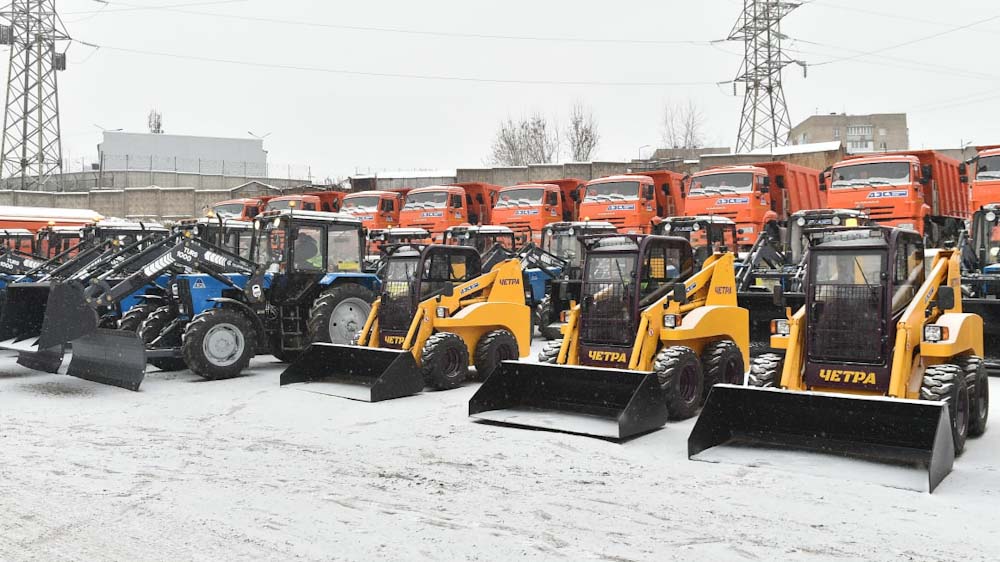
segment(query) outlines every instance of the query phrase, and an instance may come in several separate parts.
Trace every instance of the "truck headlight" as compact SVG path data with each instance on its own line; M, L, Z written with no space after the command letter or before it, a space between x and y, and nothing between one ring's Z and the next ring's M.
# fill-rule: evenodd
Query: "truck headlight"
M447 318L448 316L448 309L447 307L439 306L436 310L436 316L439 318Z
M771 321L771 333L776 335L783 336L788 336L790 333L790 325L787 319L777 319Z
M681 319L679 315L672 314L668 314L663 316L663 322L664 328L675 328L681 323Z
M924 328L924 339L926 342L935 343L949 338L949 336L947 327L936 325L926 325Z
M842 221L842 220L839 216L835 216L831 219L831 223L836 226L837 226L841 225Z
M804 217L799 217L797 220L797 225L801 227L803 227L805 226L807 221L806 220Z

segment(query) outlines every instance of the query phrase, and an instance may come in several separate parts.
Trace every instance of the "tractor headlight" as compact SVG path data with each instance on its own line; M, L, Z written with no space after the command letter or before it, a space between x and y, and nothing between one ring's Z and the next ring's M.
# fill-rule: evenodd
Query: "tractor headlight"
M771 321L771 333L776 335L783 336L788 336L790 333L790 325L787 319L777 319Z
M668 314L663 316L663 322L664 328L676 328L681 322L680 316L673 314Z
M806 220L804 217L799 217L797 220L797 224L799 227L803 227L805 226L807 221Z
M831 223L836 226L837 226L841 225L842 221L842 220L839 216L835 216L831 219Z
M447 307L439 306L436 310L436 316L439 318L447 318L448 314L448 309Z
M672 227L671 224L667 223L668 224L664 224L663 228L663 232L665 233L669 233L672 231Z
M947 339L949 335L947 327L936 325L928 325L924 327L924 339L926 342L935 343Z

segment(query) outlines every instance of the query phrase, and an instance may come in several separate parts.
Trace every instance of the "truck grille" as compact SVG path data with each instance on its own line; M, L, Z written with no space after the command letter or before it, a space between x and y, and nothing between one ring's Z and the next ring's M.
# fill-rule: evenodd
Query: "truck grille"
M415 311L409 282L390 281L385 283L378 315L380 330L400 331L407 332Z
M625 286L620 284L585 282L583 286L584 303L580 320L580 341L604 345L629 345L633 342L635 329L633 325L631 297Z
M815 289L815 299L809 311L809 351L810 359L833 362L850 362L881 363L883 355L883 326L882 309L883 291L881 287L866 285L817 285Z

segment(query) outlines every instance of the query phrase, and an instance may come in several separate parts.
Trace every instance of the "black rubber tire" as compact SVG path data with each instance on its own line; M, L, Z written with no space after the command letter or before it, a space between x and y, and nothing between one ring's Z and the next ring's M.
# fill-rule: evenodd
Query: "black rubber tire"
M468 379L469 353L463 340L455 333L439 332L430 336L423 346L421 353L421 373L427 386L437 390L446 390L458 387Z
M141 328L144 321L151 313L155 311L156 307L149 304L141 304L133 307L125 313L117 323L117 329L123 331L138 333Z
M701 359L703 367L705 388L703 394L703 400L706 399L712 387L717 384L726 384L743 385L746 371L742 354L736 343L727 339L706 344L702 352Z
M558 339L547 342L537 357L539 363L556 364L563 341L562 339Z
M671 346L663 349L656 355L653 368L658 378L671 420L681 420L693 417L701 404L704 387L704 378L703 367L697 354L690 348L683 346Z
M550 297L547 295L542 301L539 306L539 314L540 318L539 327L539 331L546 340L555 340L563 338L559 328L548 328L548 321L551 317L551 313L552 305Z
M987 370L982 358L975 356L965 356L954 360L955 364L959 366L965 374L965 379L968 389L970 402L968 435L973 438L985 434L989 412L989 382Z
M210 380L217 380L239 376L254 355L257 338L253 324L239 311L226 308L214 308L197 315L186 327L182 342L182 350L185 363L196 374ZM216 364L205 355L204 342L211 329L222 324L230 324L243 334L243 348L234 361L223 364Z
M174 311L167 305L156 309L144 320L139 330L139 334L145 346L149 348L153 341L157 339L166 327L174 321L175 317ZM187 368L183 358L172 357L149 359L149 363L163 371L179 371ZM162 342L168 346L172 343L180 345L180 336L176 342Z
M331 326L333 312L344 300L355 299L368 304L366 308L358 311L366 320L371 310L371 305L375 299L375 295L363 286L353 283L346 283L331 288L323 292L315 301L311 309L307 327L310 341L343 344L349 344L354 333L364 327L364 319L360 325L339 327L335 324ZM342 337L331 337L331 331L335 327L337 332L342 332Z
M779 388L782 374L784 358L783 356L775 353L765 353L751 359L750 371L746 381L748 386L767 388Z
M920 391L921 399L942 402L948 404L954 447L955 457L963 453L969 427L970 409L969 390L966 383L965 374L958 365L950 364L941 364L928 367L924 374L922 386Z
M516 360L520 357L517 341L514 335L506 329L499 329L490 332L481 337L476 346L474 357L474 363L477 373L475 377L479 380L485 380L493 373L503 360Z

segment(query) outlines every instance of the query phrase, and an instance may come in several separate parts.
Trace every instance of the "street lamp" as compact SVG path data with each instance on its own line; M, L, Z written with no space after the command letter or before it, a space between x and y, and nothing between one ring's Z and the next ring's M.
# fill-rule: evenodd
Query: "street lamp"
M651 148L653 146L651 145L644 145L639 147L638 152L638 160L642 160L642 151L647 148Z

